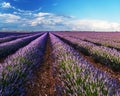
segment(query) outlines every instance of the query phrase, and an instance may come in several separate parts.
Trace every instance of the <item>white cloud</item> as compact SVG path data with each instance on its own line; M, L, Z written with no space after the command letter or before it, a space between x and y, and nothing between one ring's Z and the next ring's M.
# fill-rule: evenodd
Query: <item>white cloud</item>
M29 21L29 24L32 26L37 26L38 24L42 24L44 21L44 17L40 17L42 18L36 18L32 20Z
M42 8L43 7L39 7L38 9L32 11L30 10L24 10L17 8L14 6L13 6L8 2L3 2L0 4L0 8L4 8L2 9L6 8L10 8L15 11L16 11L17 15L18 14L30 15L37 12L39 12ZM20 1L18 0L13 0L16 1Z
M1 5L2 8L12 8L11 4L8 2L3 2Z
M59 23L64 23L64 22L67 17L57 15L50 13L45 13L41 12L37 14L34 14L35 18L29 21L29 24L32 26L37 26L41 24L48 26L54 26Z
M50 13L47 13L41 12L33 15L37 17L50 16L54 14Z
M67 26L71 26L72 30L85 30L88 31L86 30L95 31L119 31L120 29L120 23L115 22L111 22L102 20L96 20L85 19L81 20L74 20L67 23L66 24Z
M3 20L3 23L14 23L21 19L21 17L16 15L10 14L4 14L0 13L0 18L2 23Z

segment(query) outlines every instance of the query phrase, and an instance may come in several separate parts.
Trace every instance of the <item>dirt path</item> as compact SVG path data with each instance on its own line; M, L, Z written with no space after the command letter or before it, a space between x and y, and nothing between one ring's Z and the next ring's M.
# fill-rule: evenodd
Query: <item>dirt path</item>
M0 58L0 63L3 63L5 59L6 58L2 58L1 60Z
M58 96L54 94L56 94L55 85L55 81L53 69L53 65L51 55L50 41L49 41L50 39L48 38L46 49L45 54L44 61L42 65L34 72L34 77L33 77L34 79L32 80L32 84L29 84L28 87L28 91L26 96Z

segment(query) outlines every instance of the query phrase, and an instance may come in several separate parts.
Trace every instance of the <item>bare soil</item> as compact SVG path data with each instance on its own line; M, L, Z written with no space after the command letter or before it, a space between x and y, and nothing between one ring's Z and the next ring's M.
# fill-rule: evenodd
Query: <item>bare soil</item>
M56 83L55 85L56 79L55 80L56 76L53 71L53 63L51 54L50 41L48 38L46 49L44 58L43 63L38 69L36 69L33 76L34 76L32 82L33 83L28 84L27 87L27 92L26 96L59 96L55 94L57 94L57 92L55 87Z
M9 57L7 55L6 57L0 58L0 63L4 63L5 59Z

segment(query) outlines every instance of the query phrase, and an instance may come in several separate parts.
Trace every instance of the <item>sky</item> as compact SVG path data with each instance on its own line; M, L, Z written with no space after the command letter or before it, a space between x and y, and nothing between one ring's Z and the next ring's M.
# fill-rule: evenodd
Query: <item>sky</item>
M120 0L0 0L0 31L47 31L120 31Z

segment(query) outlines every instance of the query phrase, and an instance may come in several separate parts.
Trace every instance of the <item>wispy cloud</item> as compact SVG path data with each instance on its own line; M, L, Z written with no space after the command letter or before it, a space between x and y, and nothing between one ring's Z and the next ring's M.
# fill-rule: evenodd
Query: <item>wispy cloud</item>
M0 13L1 24L2 23L13 23L17 22L22 18L19 16L17 16L13 14L7 14L3 13L5 14Z
M72 29L73 30L83 30L98 31L120 31L120 23L116 22L111 22L103 20L97 20L87 19L84 19L80 20L75 20L68 22L68 26L73 26Z
M52 16L54 14L50 13L40 12L36 14L34 14L35 17L39 17L48 16Z
M4 8L13 8L9 2L3 2L2 4L1 2L1 7Z
M63 24L65 20L66 18L67 20L67 18L63 16L64 17L57 15L56 15L52 13L45 13L41 12L37 14L34 14L35 17L31 20L29 22L30 25L35 27L36 26L44 25L44 26L48 27L49 26L50 28L50 25L53 29L53 26L58 26L59 24Z
M30 10L24 10L17 8L16 7L11 5L10 2L3 2L0 4L0 8L5 9L9 9L9 8L17 12L15 13L18 14L31 15L33 13L35 13L41 11L42 7L40 7L37 9L32 11ZM13 1L17 1L19 0L15 0Z
M14 30L14 27L19 29L18 30L22 29L23 30L27 29L28 30L56 30L63 29L63 26L65 30L66 25L65 27L64 24L64 23L68 18L69 20L69 17L61 16L62 15L58 15L51 13L47 13L41 12L34 14L35 13L30 14L33 16L25 17L21 15L21 16L16 14L16 12L13 13L15 14L9 14L5 13L7 14L3 13L5 14L0 13L1 23L4 23L2 24L6 23L6 25L8 25L12 24L14 25L13 28ZM10 28L8 27L7 27L8 29ZM17 27L20 26L19 28ZM10 27L12 27L11 25ZM5 27L4 29L6 29Z

